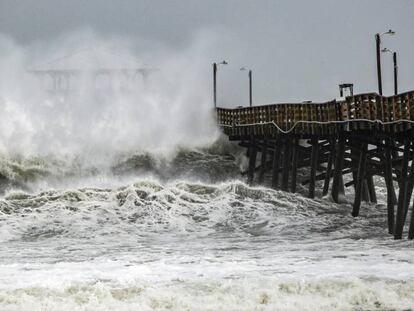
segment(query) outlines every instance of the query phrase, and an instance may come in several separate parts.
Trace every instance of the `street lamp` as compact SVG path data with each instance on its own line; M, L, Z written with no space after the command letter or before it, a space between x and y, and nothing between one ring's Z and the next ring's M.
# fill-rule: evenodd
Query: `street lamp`
M217 78L217 69L219 65L227 65L228 63L224 60L218 63L214 62L213 65L213 94L214 106L216 109L217 105L217 84L216 86Z
M241 71L245 71L248 70L249 84L249 103L251 108L252 106L252 70L248 69L244 67L240 68Z
M394 77L394 95L397 95L398 93L398 72L397 57L397 53L387 48L383 48L381 51L381 52L386 53L390 53L393 55L393 59Z
M381 36L386 35L395 35L395 31L394 31L390 29L389 30L380 34L381 33L377 33L375 36L376 42L376 51L377 65L378 85L378 91L381 96L382 94L382 87L381 68L381 53L380 49L381 41Z

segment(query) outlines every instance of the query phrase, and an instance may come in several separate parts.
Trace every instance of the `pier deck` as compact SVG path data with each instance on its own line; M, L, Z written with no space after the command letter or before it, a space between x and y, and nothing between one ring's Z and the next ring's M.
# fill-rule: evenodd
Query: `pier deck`
M323 181L322 195L328 195L329 189L333 200L338 203L340 194L347 187L353 186L355 191L352 214L356 218L359 214L361 201L376 203L376 191L373 176L379 176L384 179L387 191L387 205L388 231L397 239L402 239L406 217L410 218L408 233L408 239L414 239L414 212L408 213L414 186L414 100L414 91L387 97L372 93L353 95L339 101L335 100L323 103L300 103L278 104L231 109L223 108L216 108L218 123L230 140L239 141L241 146L246 147L249 160L247 178L249 183L263 183L265 172L270 171L272 175L271 186L276 189L295 192L298 180L297 169L305 167L309 167L309 177L299 182L308 186L308 197L315 198L316 181ZM343 178L344 174L351 174L350 182L344 183ZM394 192L397 187L398 195ZM256 156L260 153L260 159Z

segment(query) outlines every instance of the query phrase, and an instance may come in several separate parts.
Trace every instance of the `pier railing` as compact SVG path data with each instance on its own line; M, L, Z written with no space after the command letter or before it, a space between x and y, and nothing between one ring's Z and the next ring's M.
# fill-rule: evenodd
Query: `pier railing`
M414 121L414 91L388 97L382 96L374 93L359 94L347 97L342 101L334 100L322 103L291 103L275 104L252 107L230 109L226 108L216 108L218 124L223 127L226 134L230 136L259 135L276 135L280 133L287 133L309 135L335 134L339 131L344 131L364 129L376 129L388 132L397 132L409 129Z

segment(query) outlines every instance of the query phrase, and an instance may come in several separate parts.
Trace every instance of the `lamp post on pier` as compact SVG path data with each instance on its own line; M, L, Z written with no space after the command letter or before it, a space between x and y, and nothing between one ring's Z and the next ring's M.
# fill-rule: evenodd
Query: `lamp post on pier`
M228 64L224 59L223 61L218 63L214 62L213 65L213 96L214 106L216 109L217 105L217 69L219 65L226 65Z
M382 95L382 85L381 66L381 47L380 49L381 43L381 36L386 35L395 35L395 31L394 31L390 29L389 30L380 34L381 33L377 33L375 36L376 42L376 53L377 67L378 85L378 89L379 95Z
M393 56L393 60L394 78L394 95L397 95L398 93L398 72L397 57L397 53L387 48L383 48L381 51L381 52L386 53L391 53Z
M248 70L249 86L249 104L251 108L252 106L252 70L248 69L247 69L244 67L240 68L241 71L244 71Z

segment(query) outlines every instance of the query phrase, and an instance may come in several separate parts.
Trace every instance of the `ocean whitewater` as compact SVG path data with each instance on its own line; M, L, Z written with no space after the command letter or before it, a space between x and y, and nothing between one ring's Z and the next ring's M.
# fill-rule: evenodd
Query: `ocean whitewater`
M240 171L243 160L238 149L221 141L214 147L182 150L166 161L149 154L136 154L125 157L107 169L81 169L76 162L45 158L1 158L2 192L0 203L0 310L262 310L410 310L414 308L414 243L407 240L395 241L387 234L384 189L379 194L380 204L363 206L361 216L355 219L350 215L351 203L334 204L327 198L312 201L301 195L246 185Z
M151 59L160 69L147 81L101 81L103 85L95 85L95 78L81 77L76 88L52 96L26 68L32 57L31 51L0 40L0 162L0 311L9 311L198 310L414 310L414 241L394 241L386 229L385 187L382 180L377 180L379 205L362 205L360 218L351 217L351 203L333 204L329 198L313 200L305 198L306 188L292 194L257 186L248 186L240 172L246 164L245 151L229 143L226 138L214 141L218 131L212 112L205 65L211 62L203 57L207 45L201 42L181 53L166 51L161 56L153 53ZM104 53L92 54L76 64L82 68L95 62L98 56L112 54L106 40L87 38L88 46L103 46ZM74 49L58 41L54 60ZM130 60L133 53L119 51L120 42L116 41L116 54ZM113 68L119 61L109 56L106 68Z

